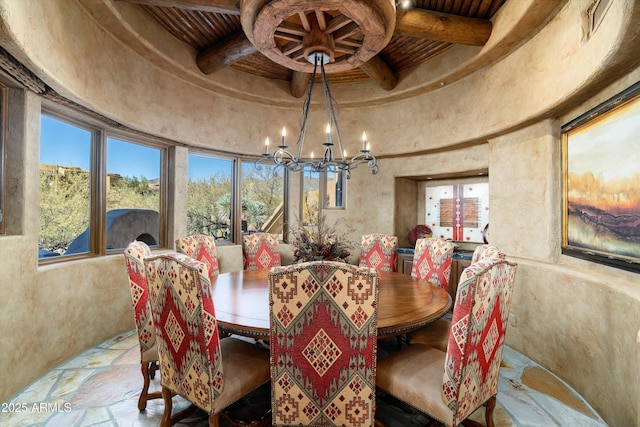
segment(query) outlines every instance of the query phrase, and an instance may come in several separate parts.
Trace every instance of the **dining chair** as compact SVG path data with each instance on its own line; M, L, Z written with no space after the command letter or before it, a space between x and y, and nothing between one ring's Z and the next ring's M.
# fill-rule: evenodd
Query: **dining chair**
M209 426L218 427L220 423L220 415L231 417L224 412L227 407L252 391L269 381L269 351L263 347L234 337L220 338L212 295L207 264L185 255L173 252L144 259L158 348L164 411L160 426L170 426L192 413L197 406L209 414ZM172 415L172 397L178 394L192 404L186 409ZM266 413L263 420L269 421Z
M498 389L498 378L517 264L504 259L494 258L479 261L464 269L457 292L448 346L446 352L425 344L416 344L405 347L380 360L377 371L377 385L379 389L412 406L447 426L456 426L465 420L481 406L485 405L485 421L487 427L494 427L493 415Z
M505 258L506 254L499 250L496 246L488 244L482 244L477 246L474 250L473 255L472 253L471 263L477 262L483 259L498 258Z
M451 321L445 317L441 318L423 327L413 331L407 334L407 342L409 345L418 343L425 344L435 347L443 351L446 351L449 339L449 332L451 328ZM472 264L484 259L490 259L494 258L503 259L507 256L495 246L486 244L482 244L477 246L474 250L471 261Z
M195 259L206 263L208 267L211 281L212 279L219 274L219 263L217 255L217 251L215 243L215 239L211 236L205 235L192 235L187 237L175 240L176 250L180 253L185 254Z
M333 261L314 261L275 268L269 272L272 426L344 426L357 427L374 425L375 412L375 385L377 346L377 313L378 273L370 269Z
M155 378L155 373L158 369L158 353L151 309L148 298L148 291L144 263L145 258L151 256L151 252L146 243L139 241L134 241L129 243L124 251L125 262L128 275L135 321L139 344L141 360L141 370L143 378L143 385L138 402L139 411L145 411L148 400L157 399L162 397L160 392L148 393L150 381Z
M411 275L416 278L426 280L439 285L448 291L448 285L450 278L454 244L450 241L439 238L425 238L417 240L414 252Z
M367 234L362 236L362 240L359 266L362 267L372 268L378 271L391 272L397 272L398 252L397 254L398 244L398 237L390 235L374 233L375 234Z
M278 238L279 235L267 233L254 233L242 236L243 261L243 268L246 270L253 270L273 267L281 265L281 257Z

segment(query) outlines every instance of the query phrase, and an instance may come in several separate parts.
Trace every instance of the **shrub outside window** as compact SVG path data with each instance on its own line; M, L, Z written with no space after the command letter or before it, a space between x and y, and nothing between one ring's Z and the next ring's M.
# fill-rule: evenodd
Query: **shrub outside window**
M212 236L217 240L232 241L232 226L231 215L233 202L232 197L233 168L234 160L217 158L203 154L193 153L189 155L188 164L187 215L187 235L203 234Z
M69 254L88 252L88 248L74 250L74 243L84 233L89 234L91 206L91 172L92 132L79 126L42 115L41 120L40 165L40 216L38 249L40 259Z
M283 227L284 173L273 166L261 165L259 169L255 167L254 162L244 161L242 165L241 188L242 233L263 232L278 234L282 238Z

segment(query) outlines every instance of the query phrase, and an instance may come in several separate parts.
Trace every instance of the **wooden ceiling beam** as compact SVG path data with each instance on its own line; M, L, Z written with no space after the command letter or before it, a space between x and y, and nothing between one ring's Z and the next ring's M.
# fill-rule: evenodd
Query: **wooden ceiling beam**
M430 11L422 9L413 9L398 14L396 20L395 32L407 36L467 45L482 46L486 43L491 34L492 28L492 24L490 20L465 17Z
M235 15L240 15L240 0L118 0L132 3L143 4L151 6L165 7L169 7L207 12Z
M306 25L302 28L298 25L293 24L286 21L284 21L278 26L277 30L278 32L291 34L299 36L304 36L309 33L310 30L306 30ZM307 25L309 25L307 21Z
M294 70L292 74L290 85L290 94L296 98L301 98L306 94L308 87L310 75L307 73Z
M247 56L256 53L257 49L247 38L243 32L237 32L203 51L197 55L196 62L199 69L205 74L210 74Z
M397 78L394 73L386 63L381 59L379 55L376 55L368 61L360 65L360 69L371 79L379 85L385 90L392 90L397 84Z
M331 33L338 30L344 26L352 22L353 22L353 20L343 15L339 15L331 20L325 30L326 33Z

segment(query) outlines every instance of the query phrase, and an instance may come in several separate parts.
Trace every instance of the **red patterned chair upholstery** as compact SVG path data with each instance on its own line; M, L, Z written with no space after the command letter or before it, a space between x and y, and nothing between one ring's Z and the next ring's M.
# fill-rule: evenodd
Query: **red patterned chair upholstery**
M448 291L452 260L454 246L452 242L437 238L424 238L416 241L411 275L419 279L423 279L439 285Z
M151 256L151 251L145 243L140 241L130 242L124 252L125 262L128 274L136 327L138 336L141 356L141 368L143 379L143 387L138 402L139 411L145 411L147 404L147 400L162 398L160 392L149 393L150 380L155 377L155 373L158 368L158 353L155 332L153 325L152 314L148 299L148 290L145 273L144 258Z
M274 234L264 233L255 233L243 236L243 256L244 262L243 268L246 270L253 270L273 267L281 265L281 256L279 247L278 236Z
M203 262L207 264L211 280L219 274L219 265L215 240L212 236L202 235L193 235L175 241L177 252L184 254Z
M472 256L471 263L474 263L484 259L499 258L505 258L506 254L502 252L495 246L487 244L483 244L477 246L474 251Z
M412 332L407 335L407 341L409 345L418 343L425 344L435 347L443 351L446 351L449 339L449 333L451 326L451 321L446 318L441 318L426 326ZM504 259L507 256L495 246L484 244L476 247L473 253L471 262L472 264L481 260L496 258Z
M270 297L270 333L272 405L272 426L373 426L375 413L375 386L377 343L377 301L378 277L375 271L333 261L318 261L273 268L269 275Z
M160 426L170 426L192 412L196 406L210 414L209 426L219 426L219 416L231 404L269 380L269 351L264 347L234 338L220 338L218 329L207 264L183 254L171 253L145 259L146 271L159 355L164 412ZM179 395L191 402L192 406L172 416L172 399L173 395Z
M454 308L448 347L446 352L424 344L414 344L397 351L379 361L377 375L378 387L448 426L457 426L482 405L486 406L485 416L486 426L493 427L493 410L498 389L498 377L517 265L505 259L483 259L465 268L460 280Z
M398 244L398 237L393 235L377 234L371 234L363 235L361 249L359 266L362 267L372 268L378 271L393 272L397 272L397 262L398 256L397 252Z

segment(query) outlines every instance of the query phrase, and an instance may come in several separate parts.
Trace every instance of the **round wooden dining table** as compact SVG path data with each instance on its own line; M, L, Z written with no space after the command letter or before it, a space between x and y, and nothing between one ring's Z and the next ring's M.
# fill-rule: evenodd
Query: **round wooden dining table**
M385 337L403 334L432 322L445 314L451 306L451 299L447 291L439 286L424 280L420 280L406 274L378 272L379 277L378 292L378 337ZM212 282L213 298L219 328L224 332L262 339L269 337L269 300L268 269L239 271L219 274Z

